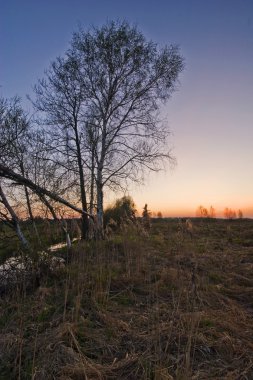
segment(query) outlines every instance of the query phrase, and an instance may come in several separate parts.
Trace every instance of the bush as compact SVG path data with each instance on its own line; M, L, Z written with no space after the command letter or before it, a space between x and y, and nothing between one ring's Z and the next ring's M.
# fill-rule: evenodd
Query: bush
M109 223L111 219L115 221L119 227L123 220L125 221L128 220L134 221L136 217L136 207L132 197L128 196L124 196L123 198L117 199L114 205L106 209L104 215L104 221L106 226Z

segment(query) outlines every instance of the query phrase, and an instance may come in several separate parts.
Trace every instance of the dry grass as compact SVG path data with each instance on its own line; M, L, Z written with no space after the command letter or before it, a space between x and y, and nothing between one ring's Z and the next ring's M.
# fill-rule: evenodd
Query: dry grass
M27 294L14 292L6 295L0 300L1 315L0 354L0 379L68 380L73 379L139 379L170 380L207 379L248 380L253 379L253 221L194 221L193 237L175 221L163 221L154 224L148 237L131 225L124 228L119 235L114 235L107 241L76 244L71 253L71 263L56 276L45 275L41 282L41 287Z

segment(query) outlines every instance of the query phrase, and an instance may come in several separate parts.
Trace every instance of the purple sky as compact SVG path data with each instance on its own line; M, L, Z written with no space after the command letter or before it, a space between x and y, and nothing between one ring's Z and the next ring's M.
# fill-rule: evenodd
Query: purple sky
M253 154L253 0L159 0L153 1L87 0L8 0L1 3L0 10L0 95L8 98L17 94L22 97L24 106L31 109L25 94L32 94L32 86L43 76L43 72L56 57L63 54L68 47L73 32L81 25L85 28L94 25L100 25L111 19L124 19L136 24L146 37L160 44L178 44L186 61L186 68L180 79L181 85L178 92L174 93L165 111L168 117L168 124L173 133L171 141L178 164L174 170L148 176L146 186L129 189L140 209L146 202L153 211L159 210L171 215L194 214L198 205L202 204L208 208L211 204L220 212L226 207L242 208L245 215L253 216L253 176L252 172Z

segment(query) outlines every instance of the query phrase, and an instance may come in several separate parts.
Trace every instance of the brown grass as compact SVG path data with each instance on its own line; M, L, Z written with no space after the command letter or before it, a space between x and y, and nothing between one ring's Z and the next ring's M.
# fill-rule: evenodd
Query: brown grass
M1 314L0 353L0 379L32 379L37 380L52 379L152 379L156 380L221 379L253 379L253 252L253 221L193 221L194 227L192 238L177 221L163 221L153 224L151 231L147 237L132 225L105 241L78 243L71 252L72 262L56 276L44 275L39 289L21 295L16 292L5 295L0 301Z

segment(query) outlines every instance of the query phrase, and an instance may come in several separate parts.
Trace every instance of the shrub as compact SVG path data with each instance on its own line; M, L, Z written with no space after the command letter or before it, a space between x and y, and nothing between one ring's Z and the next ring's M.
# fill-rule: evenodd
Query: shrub
M123 220L124 221L128 220L130 221L134 221L136 217L136 207L132 197L128 196L124 196L121 198L116 200L114 205L106 209L104 215L104 219L105 225L109 224L110 220L114 220L117 224L119 227Z

